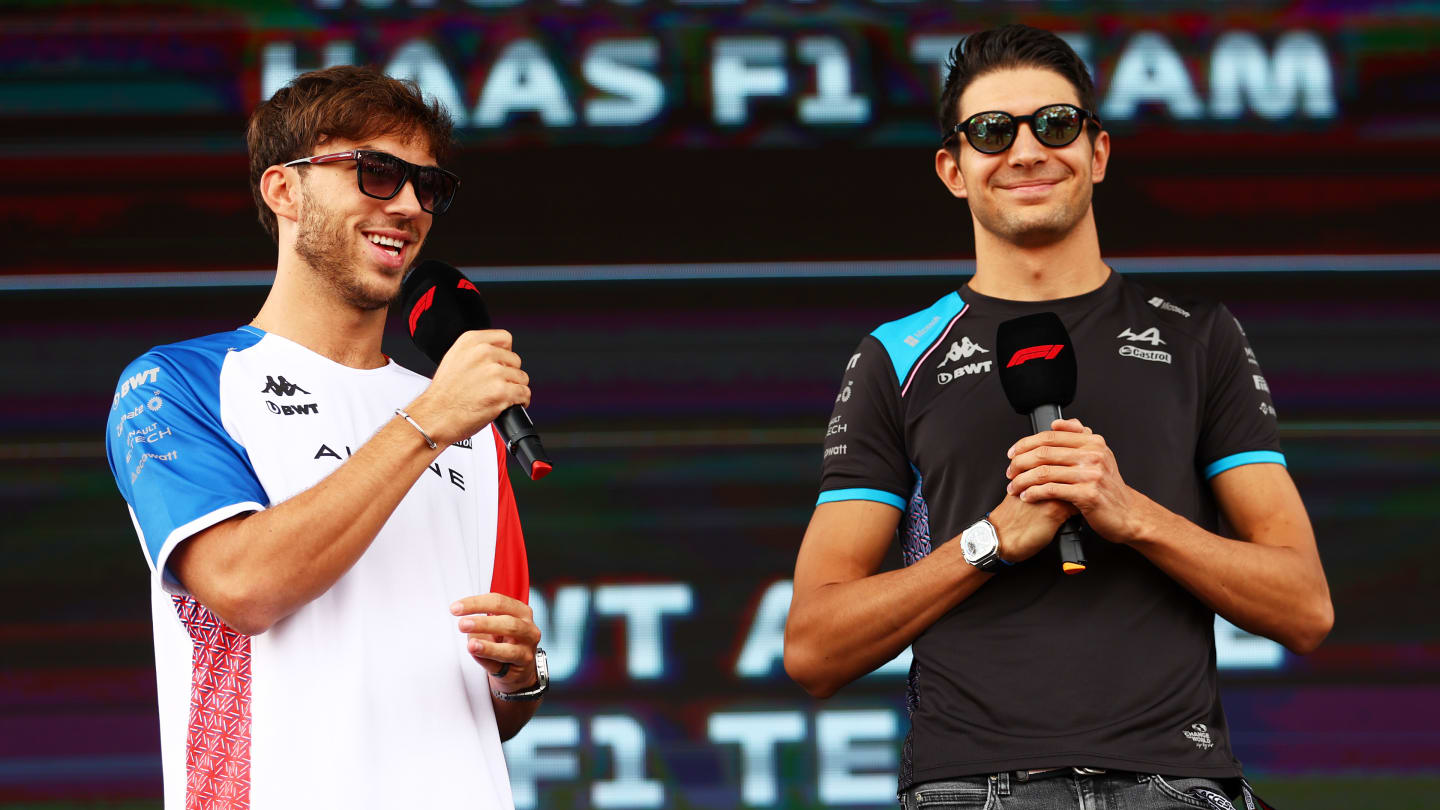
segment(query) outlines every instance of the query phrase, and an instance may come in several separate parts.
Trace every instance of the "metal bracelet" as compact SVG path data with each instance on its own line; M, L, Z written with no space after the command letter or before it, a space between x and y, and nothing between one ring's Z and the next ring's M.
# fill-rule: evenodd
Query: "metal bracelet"
M435 450L438 446L425 429L420 426L410 415L400 408L396 408L394 412L417 430L423 437L430 449Z

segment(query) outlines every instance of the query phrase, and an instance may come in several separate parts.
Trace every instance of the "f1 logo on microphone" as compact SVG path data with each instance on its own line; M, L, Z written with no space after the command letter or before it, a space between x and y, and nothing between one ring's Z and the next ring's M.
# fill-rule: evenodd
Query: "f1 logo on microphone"
M1016 366L1035 359L1054 359L1064 347L1064 344L1045 344L1017 350L1007 364L1007 368Z

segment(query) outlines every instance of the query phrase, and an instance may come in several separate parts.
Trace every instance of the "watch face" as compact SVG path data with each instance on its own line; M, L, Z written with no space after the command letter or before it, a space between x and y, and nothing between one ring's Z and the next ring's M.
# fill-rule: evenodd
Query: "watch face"
M981 522L974 525L964 531L961 536L962 550L965 559L973 563L990 553L997 547L998 542L993 533L985 523Z
M548 680L548 664L545 652L541 649L537 649L535 655L535 665L538 678L543 682Z

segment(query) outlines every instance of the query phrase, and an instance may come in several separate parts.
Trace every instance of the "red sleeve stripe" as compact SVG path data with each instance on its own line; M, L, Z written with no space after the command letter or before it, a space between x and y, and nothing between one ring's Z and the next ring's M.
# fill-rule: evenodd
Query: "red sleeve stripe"
M498 465L497 496L497 523L495 541L495 554L490 591L505 594L528 604L529 587L528 564L524 540L515 500L508 474L507 454L504 444L499 435L492 427L491 432L495 439Z

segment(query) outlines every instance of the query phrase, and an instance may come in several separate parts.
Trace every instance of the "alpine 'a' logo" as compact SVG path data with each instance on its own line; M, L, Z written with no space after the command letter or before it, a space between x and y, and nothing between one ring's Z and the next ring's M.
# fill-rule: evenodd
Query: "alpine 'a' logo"
M1151 327L1136 335L1128 326L1117 337L1139 342L1147 342L1154 346L1162 345L1166 343L1160 336L1158 328Z
M1017 350L1007 363L1007 368L1023 364L1031 360L1040 359L1054 359L1064 347L1064 344L1044 344Z
M288 382L284 376L272 377L267 375L266 380L266 386L262 388L261 393L270 393L282 396L289 396L293 395L297 392L309 395L310 392L293 383Z

